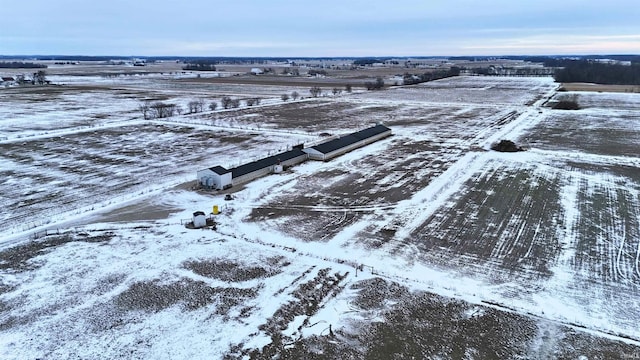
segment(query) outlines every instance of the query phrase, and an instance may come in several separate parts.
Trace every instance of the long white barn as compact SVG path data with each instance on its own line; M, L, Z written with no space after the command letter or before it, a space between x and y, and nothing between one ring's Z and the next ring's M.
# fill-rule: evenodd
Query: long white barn
M303 150L305 152L309 154L309 158L316 160L326 161L360 147L364 146L388 136L392 135L391 129L383 125L379 124L379 125L356 132Z
M306 149L297 148L230 169L219 166L197 171L198 184L205 189L223 190L233 186L248 182L254 179L303 162L310 158L316 160L326 161L355 149L392 135L391 129L383 125L376 126L358 131Z
M295 165L308 160L308 154L297 148L295 149L242 165L231 169L227 169L221 166L200 170L197 174L199 185L208 189L221 190L229 188L233 186L248 182L254 179L268 174L274 172L277 166L286 167Z

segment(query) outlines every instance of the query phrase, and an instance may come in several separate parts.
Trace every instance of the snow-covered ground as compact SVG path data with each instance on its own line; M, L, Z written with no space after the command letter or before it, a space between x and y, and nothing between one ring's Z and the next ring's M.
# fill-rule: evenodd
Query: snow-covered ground
M318 353L340 344L362 358L373 345L363 343L360 331L378 340L376 323L393 323L394 310L411 308L428 294L440 296L431 302L442 313L449 311L462 322L480 321L485 331L474 336L513 352L491 352L491 346L458 339L470 358L505 357L546 358L549 354L598 358L632 356L640 345L639 308L634 300L640 293L640 158L627 151L595 151L580 138L600 140L600 150L609 142L590 127L612 127L635 143L640 126L632 114L640 99L627 94L588 94L589 109L568 113L542 107L556 87L549 78L501 78L459 77L418 86L315 101L293 107L309 109L335 102L335 113L321 115L331 132L353 128L353 119L364 116L372 122L384 120L395 135L325 163L309 161L280 174L260 178L233 192L233 201L223 201L223 194L197 192L174 186L200 166L223 164L266 153L277 144L296 140L319 126L307 117L292 121L291 106L259 108L199 117L187 116L160 123L137 123L89 132L69 130L59 137L42 136L29 142L29 156L19 156L15 141L0 142L4 192L14 195L4 208L31 198L36 200L1 215L6 219L45 213L39 204L49 197L53 206L83 205L84 213L64 212L46 225L61 233L31 241L29 235L6 228L0 234L0 357L8 359L41 358L159 358L248 358L271 350ZM153 174L155 181L104 193L101 203L88 210L81 198L63 204L47 189L41 199L23 195L34 185L22 185L36 169L43 168L64 184L73 197L89 198L94 190L59 168L73 168L80 160L74 152L92 155L83 164L107 183L117 171ZM216 204L222 209L216 230L187 230L183 224L197 210L208 212ZM531 147L526 153L506 154L487 151L492 142L511 138ZM381 279L398 289L365 307L362 299L382 289L363 285ZM548 141L551 133L563 131L562 118L589 124L576 129L572 139ZM423 344L415 356L452 358ZM625 110L623 119L605 109L617 100ZM465 331L444 325L430 337L436 342L436 332ZM194 146L205 157L189 156ZM492 315L504 320L495 330ZM335 345L318 345L318 339L328 339ZM608 104L598 109L598 95ZM170 174L158 168L176 167ZM105 167L111 157L118 162Z

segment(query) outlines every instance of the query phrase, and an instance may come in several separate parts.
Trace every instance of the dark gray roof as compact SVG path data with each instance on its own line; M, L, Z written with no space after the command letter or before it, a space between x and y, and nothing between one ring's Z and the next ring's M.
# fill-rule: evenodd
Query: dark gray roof
M321 153L327 154L339 149L346 147L350 145L358 142L363 140L352 135L347 135L315 146L311 147Z
M232 178L236 178L250 173L259 170L278 164L278 162L282 162L301 156L306 156L306 153L299 149L294 149L292 150L275 155L239 166L235 168L231 169L232 174Z
M350 134L358 138L362 139L366 139L380 134L390 130L389 128L383 125L379 124L373 127L361 130L357 132Z
M372 137L390 130L390 129L383 125L376 125L376 126L369 128L326 142L312 147L312 148L324 154L327 154L337 150L348 146L358 142L365 139Z
M223 175L228 173L232 171L230 170L228 170L221 166L217 166L210 168L210 170L219 175Z

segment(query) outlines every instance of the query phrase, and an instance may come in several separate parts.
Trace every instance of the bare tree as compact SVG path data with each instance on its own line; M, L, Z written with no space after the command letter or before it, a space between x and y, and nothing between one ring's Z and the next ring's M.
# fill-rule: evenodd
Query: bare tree
M384 88L384 79L383 81L382 77L377 77L375 82L366 82L365 84L365 88L366 86L367 90L380 90Z
M33 74L33 83L37 85L42 85L46 83L47 82L46 77L46 72L43 70L39 70L39 71Z
M282 94L281 97L281 99L286 102L287 101L289 100L289 95L285 93L286 94Z
M200 112L204 111L204 109L205 101L201 99L197 99L199 100L196 100L196 112Z
M26 78L24 74L18 74L16 77L16 82L20 85L24 85L26 82Z
M157 102L150 105L151 114L152 118L164 118L174 116L178 107L174 104L170 104L159 102Z
M309 90L311 95L314 97L317 97L321 95L322 93L322 89L316 85Z
M352 91L352 85L350 84L346 84L345 89L345 90L347 93L351 93Z
M211 111L215 111L216 110L218 105L217 104L216 102L212 102L209 104L209 108Z
M332 92L334 96L339 94L343 91L341 89L337 88L333 88Z
M230 97L226 96L224 96L221 100L221 104L224 109L229 109L231 106L232 99Z
M247 107L248 106L259 105L261 101L261 98L257 97L255 98L250 98L246 100Z
M238 99L232 99L230 104L232 108L238 108L240 105L240 100Z
M195 113L196 111L196 101L190 101L188 104L188 113Z
M147 100L140 104L138 108L142 113L144 119L146 120L150 118L150 107L151 105L149 101Z
M299 93L297 91L293 91L291 94L291 98L295 101L299 97Z

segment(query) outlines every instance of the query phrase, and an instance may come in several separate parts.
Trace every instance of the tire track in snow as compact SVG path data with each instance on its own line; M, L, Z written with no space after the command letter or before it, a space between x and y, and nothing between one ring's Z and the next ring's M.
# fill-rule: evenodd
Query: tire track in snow
M394 211L395 218L405 219L409 219L406 225L396 232L395 239L406 239L436 211L445 204L448 199L460 190L467 180L474 174L480 171L491 158L491 154L485 153L471 152L465 155L423 189L415 193L415 195L409 199L398 202Z

